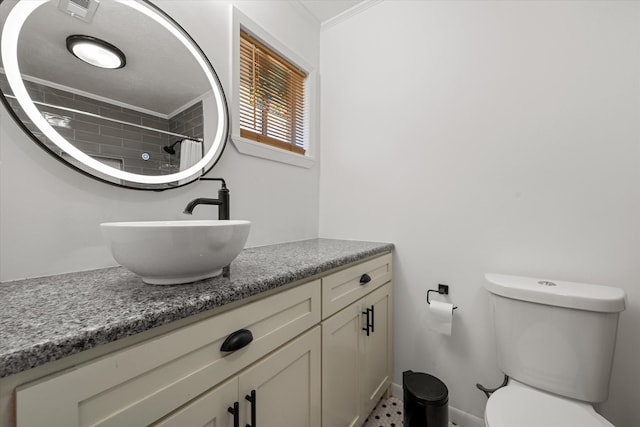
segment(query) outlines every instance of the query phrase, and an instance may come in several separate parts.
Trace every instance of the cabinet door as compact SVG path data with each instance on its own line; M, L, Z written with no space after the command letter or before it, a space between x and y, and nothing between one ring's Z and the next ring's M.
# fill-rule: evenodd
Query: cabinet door
M391 337L392 327L391 323L392 311L391 282L369 294L364 300L365 309L372 308L372 329L369 335L362 340L362 351L363 359L361 375L362 412L365 416L371 412L391 383L392 359L392 344Z
M239 385L241 405L241 425L257 425L261 427L320 427L320 407L320 357L321 335L319 325L247 369L239 375ZM255 399L253 403L248 402L245 397L250 395L255 391ZM252 405L255 409L255 419L252 420Z
M324 427L349 427L361 424L360 406L361 402L360 387L361 353L360 349L362 336L366 334L362 329L362 323L362 302L353 304L322 322L322 374L323 378L322 395L322 423Z
M196 426L229 427L234 427L234 415L228 410L234 407L234 403L238 401L238 381L237 377L233 377L232 379L216 387L191 403L165 418L159 422L152 425L155 427L173 427Z

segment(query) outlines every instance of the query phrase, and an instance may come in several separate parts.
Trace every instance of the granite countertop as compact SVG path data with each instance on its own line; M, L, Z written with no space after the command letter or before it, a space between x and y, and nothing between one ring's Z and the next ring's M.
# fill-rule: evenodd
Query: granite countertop
M391 251L394 245L385 243L319 239L309 240L245 249L231 265L231 278L218 277L184 285L164 286L147 285L136 275L121 267L117 267L31 279L0 283L0 378L26 370L104 344L255 295L375 255Z

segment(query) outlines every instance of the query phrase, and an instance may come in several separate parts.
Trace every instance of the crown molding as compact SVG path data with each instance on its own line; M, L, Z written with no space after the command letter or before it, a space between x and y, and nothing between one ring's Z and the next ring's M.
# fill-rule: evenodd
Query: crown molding
M363 1L339 14L332 18L325 21L320 24L320 30L323 31L349 19L371 7L376 5L382 2L384 0L363 0Z
M311 23L312 23L319 28L321 23L316 17L301 1L297 0L292 0L288 2L294 7L295 11L296 10L306 19Z

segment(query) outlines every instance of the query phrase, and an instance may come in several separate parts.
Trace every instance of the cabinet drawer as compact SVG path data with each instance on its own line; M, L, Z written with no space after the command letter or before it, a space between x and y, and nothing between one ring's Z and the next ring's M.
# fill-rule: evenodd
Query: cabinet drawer
M328 317L364 296L370 292L391 280L392 276L392 258L391 254L387 254L348 268L327 276L322 279L322 316L323 320ZM360 282L365 274L369 276L370 281L366 283Z
M249 365L311 327L320 322L320 284L317 280L215 316L90 362L32 384L27 384L16 391L17 426L107 426L148 425ZM221 352L220 347L228 335L240 329L250 329L254 340L245 347L232 353Z

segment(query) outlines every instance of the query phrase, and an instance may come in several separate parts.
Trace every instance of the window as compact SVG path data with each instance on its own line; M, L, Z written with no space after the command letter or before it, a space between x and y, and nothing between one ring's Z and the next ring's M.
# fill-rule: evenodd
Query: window
M305 117L304 88L307 74L276 53L243 30L241 30L240 45L240 95L240 136L252 140L305 155Z
M232 62L230 108L231 112L231 140L239 153L305 168L312 168L315 164L318 111L318 75L316 67L300 55L300 51L311 58L317 59L317 47L310 43L296 43L297 52L282 42L290 40L297 33L288 31L278 31L281 38L276 38L268 31L245 15L237 7L232 7Z

